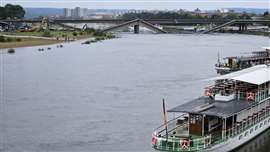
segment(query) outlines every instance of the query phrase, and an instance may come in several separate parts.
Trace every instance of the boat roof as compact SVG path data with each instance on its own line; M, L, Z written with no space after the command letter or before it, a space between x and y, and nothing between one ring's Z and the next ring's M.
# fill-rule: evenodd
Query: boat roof
M265 64L263 65L258 65L248 68L235 72L224 75L209 79L207 80L221 80L228 79L240 81L249 83L251 84L260 85L266 82L270 81L270 65L265 65Z
M213 116L222 117L224 118L229 117L251 106L251 102L246 101L242 100L234 100L236 99L229 101L219 101L212 99L208 97L201 97L186 103L178 106L167 111L170 112L181 112L186 113L201 114Z
M270 50L270 46L266 47L263 47L263 49L268 50Z

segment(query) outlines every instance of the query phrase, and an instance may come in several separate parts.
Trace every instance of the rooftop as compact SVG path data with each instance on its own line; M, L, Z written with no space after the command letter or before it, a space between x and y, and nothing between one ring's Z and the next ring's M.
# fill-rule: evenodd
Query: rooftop
M209 79L207 80L222 80L227 79L240 81L249 83L251 84L260 85L266 82L270 81L270 66L265 64L263 65L259 65L244 69L239 71L224 75Z
M178 106L167 111L170 112L181 112L186 113L203 114L213 116L223 117L228 117L243 110L247 108L251 105L251 102L246 101L242 100L234 100L223 102L225 101L215 101L215 100L208 97L201 97L186 103Z

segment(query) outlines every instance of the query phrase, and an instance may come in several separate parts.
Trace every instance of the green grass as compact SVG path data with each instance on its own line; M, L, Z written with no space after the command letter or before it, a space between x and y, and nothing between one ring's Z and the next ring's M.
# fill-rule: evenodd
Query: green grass
M66 37L75 38L79 39L91 36L91 34L87 34L86 32L75 31L77 33L75 34L74 33L74 31L54 31L50 31L50 37ZM35 36L42 37L44 36L44 32L42 31L38 32L40 31L36 31L32 32L1 32L1 34L10 35L28 36ZM75 36L73 35L77 35Z

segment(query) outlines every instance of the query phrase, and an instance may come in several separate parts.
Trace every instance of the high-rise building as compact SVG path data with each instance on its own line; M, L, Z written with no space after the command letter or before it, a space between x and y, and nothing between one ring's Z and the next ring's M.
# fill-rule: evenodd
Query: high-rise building
M85 18L87 16L88 10L87 8L83 8L77 7L73 9L67 8L64 9L64 15L65 17L78 18Z
M72 9L68 8L64 8L64 16L67 17L72 17Z

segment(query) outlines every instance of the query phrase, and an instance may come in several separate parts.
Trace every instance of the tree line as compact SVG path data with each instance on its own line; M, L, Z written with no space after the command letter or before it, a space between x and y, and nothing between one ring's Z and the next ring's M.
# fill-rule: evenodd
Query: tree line
M20 19L24 17L25 13L25 11L22 6L18 5L7 4L3 7L0 7L0 19Z
M140 13L126 13L121 16L122 19L134 19L138 18L143 19L181 19L251 19L252 16L254 16L254 14L242 13L229 13L225 14L225 15L221 13L205 14L196 13L188 12L159 12L155 13L149 12L142 12Z

